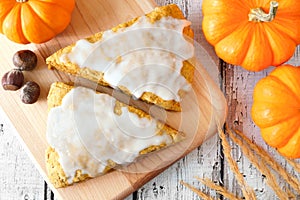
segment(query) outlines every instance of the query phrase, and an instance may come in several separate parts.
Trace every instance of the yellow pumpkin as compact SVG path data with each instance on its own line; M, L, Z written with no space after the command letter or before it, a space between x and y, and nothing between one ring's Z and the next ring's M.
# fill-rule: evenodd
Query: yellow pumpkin
M287 61L294 54L295 48L300 42L300 0L275 0L277 1L264 0L203 0L203 32L208 42L215 47L216 54L227 63L241 66L246 69L252 71L259 71L270 66L277 66Z
M71 14L75 6L75 0L0 0L0 33L4 34L9 39L15 42L23 44L30 43L42 43L48 41L66 28L70 22L71 18Z
M258 82L254 89L252 111L252 118L256 125L260 128L263 139L271 146L277 148L280 153L285 156L291 158L300 158L300 67L295 67L288 65L283 65L276 68L267 76Z

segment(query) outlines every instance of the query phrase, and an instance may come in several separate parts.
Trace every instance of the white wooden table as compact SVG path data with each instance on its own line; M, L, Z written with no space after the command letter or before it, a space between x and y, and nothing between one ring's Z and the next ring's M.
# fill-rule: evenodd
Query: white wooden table
M222 148L218 136L216 136L205 142L202 146L195 150L187 156L174 164L168 169L145 185L125 200L148 200L152 199L167 200L171 199L178 200L187 200L200 199L197 195L180 184L179 181L182 180L198 188L215 195L215 193L202 185L193 176L205 177L222 184L237 195L242 193L225 159L222 158ZM28 200L55 199L53 194L45 182L24 150L21 143L18 139L18 135L11 124L7 119L4 113L0 110L0 200ZM273 149L267 147L260 137L259 130L253 123L251 119L250 112L252 101L252 93L255 83L261 78L267 75L271 69L256 73L246 71L239 67L228 65L220 61L219 73L212 75L217 82L220 75L220 85L227 99L229 108L229 114L227 119L227 123L242 131L276 157L278 161L285 165L283 159L275 153ZM274 192L267 186L263 175L256 170L236 146L232 145L235 159L248 184L254 188L259 199L276 199ZM163 5L171 3L175 3L180 6L188 19L192 22L192 26L195 32L195 39L200 43L204 42L201 27L201 0L155 0L159 5ZM294 56L289 62L295 65L300 65L300 50L299 46ZM288 169L296 176L300 177L293 169ZM209 53L213 54L212 47ZM285 187L284 182L281 187Z

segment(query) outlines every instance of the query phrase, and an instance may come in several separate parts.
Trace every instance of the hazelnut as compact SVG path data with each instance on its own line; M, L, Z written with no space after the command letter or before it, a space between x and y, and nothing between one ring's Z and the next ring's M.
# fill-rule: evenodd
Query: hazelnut
M37 57L35 53L29 50L19 50L21 51L17 51L13 56L13 64L20 70L24 71L28 71L32 70L36 67L37 63Z
M26 104L31 104L35 103L38 99L40 95L40 89L39 85L35 82L31 81L27 81L21 89L21 95L20 93L21 101Z
M4 74L4 76L2 78L2 85L5 90L17 90L21 88L24 82L24 76L22 72L23 71L13 69L13 70L10 71Z

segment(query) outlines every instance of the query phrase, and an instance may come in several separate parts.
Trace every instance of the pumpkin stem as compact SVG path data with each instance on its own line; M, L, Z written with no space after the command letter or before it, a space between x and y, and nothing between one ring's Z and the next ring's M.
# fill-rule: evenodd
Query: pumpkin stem
M258 22L271 22L275 17L278 7L279 3L276 1L272 1L271 0L270 5L269 13L265 13L262 8L257 8L251 9L249 15L248 13L249 21Z
M24 3L28 1L29 0L16 0L16 2L20 3Z

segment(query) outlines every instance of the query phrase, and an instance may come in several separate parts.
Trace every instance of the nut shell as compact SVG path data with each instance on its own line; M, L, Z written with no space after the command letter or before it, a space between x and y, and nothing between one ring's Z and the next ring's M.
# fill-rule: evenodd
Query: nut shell
M32 81L27 81L21 89L21 95L20 93L21 101L26 104L31 104L35 103L38 99L40 95L40 87L37 83Z
M13 90L13 91L17 90L21 88L24 82L24 76L22 72L23 71L17 70L12 70L5 73L2 78L2 87L6 90Z
M26 71L30 71L34 69L37 65L37 57L35 53L29 50L19 50L21 51L17 51L13 56L13 63L19 70Z

